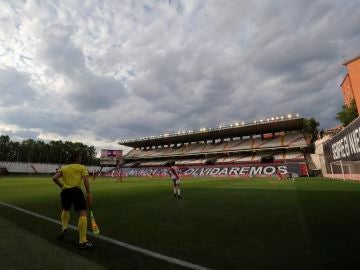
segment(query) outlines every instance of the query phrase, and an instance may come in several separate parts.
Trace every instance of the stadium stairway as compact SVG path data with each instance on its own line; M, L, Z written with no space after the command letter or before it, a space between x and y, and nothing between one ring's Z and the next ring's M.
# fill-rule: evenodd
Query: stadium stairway
M309 153L305 153L305 157L306 163L307 164L310 176L313 176L315 171L317 170L317 169L314 162L313 161L311 155Z

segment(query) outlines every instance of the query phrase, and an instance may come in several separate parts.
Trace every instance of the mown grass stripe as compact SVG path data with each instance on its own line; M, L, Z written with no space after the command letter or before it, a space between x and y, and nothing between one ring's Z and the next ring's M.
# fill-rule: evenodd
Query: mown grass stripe
M205 267L188 262L178 259L164 255L142 248L132 245L101 235L96 235L89 231L87 232L94 237L111 243L124 248L135 251L142 254L155 258L191 269L198 270L211 270ZM53 219L22 208L9 204L0 201L0 205L2 205L16 210L25 213L39 218L53 223L61 225L61 221ZM69 224L69 228L75 230L79 229L75 226Z

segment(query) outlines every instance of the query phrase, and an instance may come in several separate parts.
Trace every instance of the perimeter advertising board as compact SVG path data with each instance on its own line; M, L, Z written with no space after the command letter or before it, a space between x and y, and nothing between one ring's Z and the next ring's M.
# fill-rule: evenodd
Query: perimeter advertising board
M360 161L360 119L359 117L344 129L329 140L328 140L324 146L324 154L327 165L335 161Z
M180 175L190 177L236 177L259 176L273 176L277 168L279 169L280 173L285 174L292 173L301 176L308 176L307 165L303 162L292 162L290 163L264 164L245 164L223 165L184 166L178 167ZM168 168L164 167L149 167L147 168L123 168L121 173L125 176L168 176Z

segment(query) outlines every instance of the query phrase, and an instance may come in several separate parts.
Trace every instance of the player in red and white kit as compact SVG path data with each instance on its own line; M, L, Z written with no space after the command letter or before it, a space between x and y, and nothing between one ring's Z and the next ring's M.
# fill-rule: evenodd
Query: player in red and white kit
M277 168L275 172L276 176L277 176L278 180L283 180L282 174L281 173L279 169Z
M174 197L177 198L181 199L180 186L180 177L178 172L178 168L172 164L169 168L168 171L169 174L173 182L173 185Z

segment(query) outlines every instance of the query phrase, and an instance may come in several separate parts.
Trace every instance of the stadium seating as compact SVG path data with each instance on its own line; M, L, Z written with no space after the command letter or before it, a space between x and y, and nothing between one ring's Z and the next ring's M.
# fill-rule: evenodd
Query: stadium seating
M146 161L148 162L143 162L139 165L144 166L164 166L169 162L167 161Z
M250 154L239 158L237 161L239 163L249 163L253 161L254 154Z
M235 157L226 157L218 158L216 161L217 164L228 163L236 163L236 162L239 157L237 156L233 156Z
M184 165L207 164L207 162L213 162L217 164L246 163L260 163L266 157L272 157L274 162L299 161L305 161L304 154L299 148L306 147L307 144L303 134L299 133L290 133L285 135L282 133L268 139L264 139L259 136L248 138L233 140L227 140L214 143L199 143L187 144L180 146L168 147L144 150L135 149L129 152L125 157L126 162L124 166L128 167L140 165L141 166L163 166L167 163L175 160L175 164L180 165ZM210 155L208 158L200 157L205 155ZM162 157L162 161L155 160ZM179 158L189 157L184 160ZM224 154L232 155L224 157ZM289 150L293 148L293 152Z
M300 151L290 151L286 153L286 160L289 161L303 161L305 160L304 153Z
M56 164L36 163L32 163L12 162L0 162L0 167L6 167L9 173L23 173L30 174L34 173L45 174L52 174L56 172L56 169L60 167L60 165ZM90 172L94 170L100 170L100 166L91 166L87 167L87 168L89 172Z
M277 153L273 155L275 163L276 162L282 162L286 160L285 154L283 153Z
M241 140L229 142L226 149L228 151L232 151L247 150L252 148L252 139L244 139L246 140Z
M6 167L9 173L55 173L57 167L58 169L59 165L53 164L32 163L12 162L0 162L0 166L2 167Z
M141 156L143 151L136 149L134 149L130 151L126 156L128 158L135 158Z
M306 147L307 145L306 141L303 135L301 134L289 134L284 137L284 146L291 147Z

